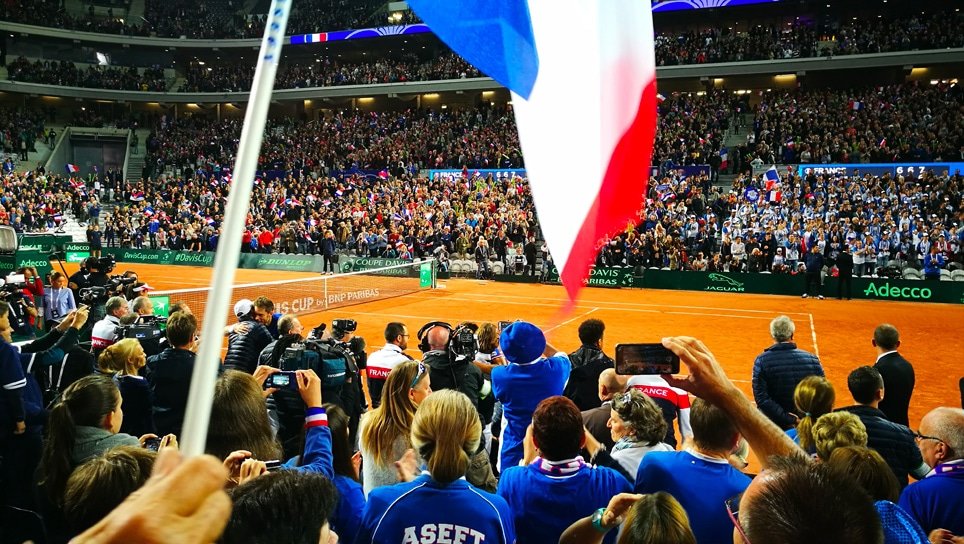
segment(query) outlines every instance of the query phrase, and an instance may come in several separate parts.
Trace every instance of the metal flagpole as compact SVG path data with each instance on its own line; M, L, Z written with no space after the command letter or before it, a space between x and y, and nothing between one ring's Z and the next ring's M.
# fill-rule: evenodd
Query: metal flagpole
M240 251L240 246L251 196L252 188L278 64L280 59L286 25L293 0L273 0L269 12L239 143L239 148L220 239L214 262L212 286L203 321L200 347L194 367L182 435L179 439L181 452L188 457L204 454L223 337L223 328L226 323Z

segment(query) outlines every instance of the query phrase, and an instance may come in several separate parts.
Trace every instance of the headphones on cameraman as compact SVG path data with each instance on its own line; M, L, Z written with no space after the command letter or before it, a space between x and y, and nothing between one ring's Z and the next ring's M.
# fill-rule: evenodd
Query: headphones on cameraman
M451 333L453 332L453 328L449 323L441 321L432 321L422 326L417 333L417 337L419 341L418 348L423 354L432 351L428 341L428 332L435 327L442 327L446 329Z

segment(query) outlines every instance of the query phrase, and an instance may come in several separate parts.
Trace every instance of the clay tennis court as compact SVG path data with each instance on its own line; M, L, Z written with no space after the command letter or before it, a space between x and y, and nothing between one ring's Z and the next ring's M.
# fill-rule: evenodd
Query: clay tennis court
M752 396L750 382L753 359L772 342L767 331L770 319L784 313L796 321L796 340L800 348L817 353L837 391L837 406L852 404L845 380L852 368L874 363L876 354L870 340L874 326L885 321L894 324L902 335L901 353L915 365L917 383L909 414L913 428L926 412L939 405L959 406L958 380L964 373L961 356L964 351L964 338L959 332L964 321L964 307L948 304L870 301L807 300L784 296L660 290L586 288L570 314L558 317L565 295L562 286L487 282L467 279L438 280L440 288L304 316L301 321L308 327L340 317L355 318L371 350L381 346L384 325L390 321L406 322L412 334L409 353L418 356L414 334L421 325L431 320L443 320L454 324L462 320L491 321L525 319L545 328L550 343L568 352L578 347L578 323L591 316L606 321L606 351L610 353L618 342L655 342L666 335L689 335L702 339L743 391ZM138 264L118 265L119 270L132 268L156 290L208 287L213 268ZM319 276L315 274L239 269L234 284Z

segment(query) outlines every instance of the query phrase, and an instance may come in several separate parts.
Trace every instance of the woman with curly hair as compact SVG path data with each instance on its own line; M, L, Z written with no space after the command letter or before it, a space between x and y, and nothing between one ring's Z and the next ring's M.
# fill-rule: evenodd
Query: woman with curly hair
M648 453L654 451L674 451L673 447L662 442L667 430L667 423L661 411L654 401L640 391L633 389L613 398L608 426L615 445L611 452L606 452L599 442L586 433L587 439L586 447L592 457L593 464L607 466L620 472L631 481L635 481L636 474L643 457Z

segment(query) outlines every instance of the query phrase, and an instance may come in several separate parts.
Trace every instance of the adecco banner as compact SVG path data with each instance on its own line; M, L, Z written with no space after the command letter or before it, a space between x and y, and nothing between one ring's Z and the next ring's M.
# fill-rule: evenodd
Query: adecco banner
M728 273L682 272L655 270L645 270L642 285L646 288L789 295L798 296L804 292L804 277L800 275ZM872 299L964 304L964 282L898 280L894 279L852 278L852 297L858 299ZM827 277L822 290L824 296L837 296L837 278Z
M42 251L18 251L15 255L13 268L15 270L21 267L33 267L37 269L37 273L41 278L45 278L52 270L49 259L49 253Z

